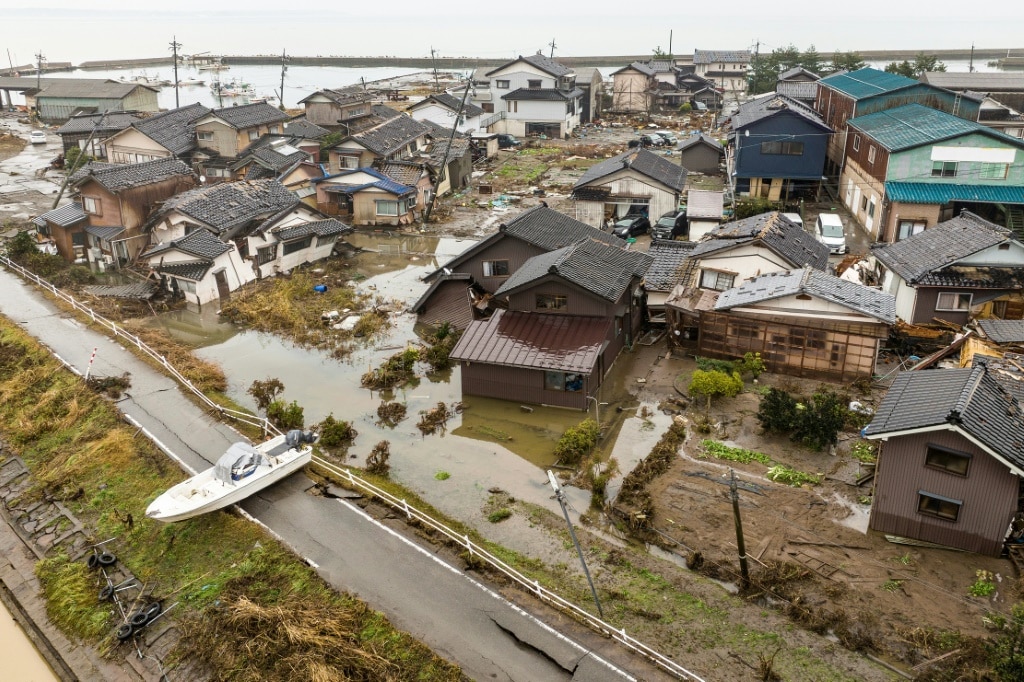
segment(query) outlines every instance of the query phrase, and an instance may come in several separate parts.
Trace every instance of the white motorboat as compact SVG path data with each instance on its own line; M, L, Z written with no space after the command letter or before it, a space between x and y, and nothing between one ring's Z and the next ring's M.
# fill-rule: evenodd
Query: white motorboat
M309 432L294 430L256 445L240 442L231 445L214 466L174 486L156 498L147 508L146 515L155 520L166 522L180 521L229 506L240 501L297 471L310 462L312 455L311 444L317 437Z
M201 86L205 85L205 80L190 78L186 79L182 79L178 81L178 85L187 87L192 86Z

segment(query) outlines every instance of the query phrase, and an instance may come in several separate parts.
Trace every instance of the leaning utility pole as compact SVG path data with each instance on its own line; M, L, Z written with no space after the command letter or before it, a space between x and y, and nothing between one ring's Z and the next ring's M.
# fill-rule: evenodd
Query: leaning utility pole
M35 56L37 60L37 78L36 89L39 90L41 85L40 77L42 70L42 64L45 58L41 50Z
M435 83L435 92L440 92L440 88L438 78L438 74L435 56L437 51L431 46L431 56L433 72Z
M173 59L174 86L175 90L175 98L176 108L180 108L179 95L178 61L178 53L177 51L182 45L176 41L176 36L172 36L172 41L169 47L172 49Z
M734 469L730 469L730 487L734 517L741 572L741 584L742 588L748 587L750 583L746 552L739 506L739 496Z
M603 611L580 545L577 538L566 507L565 494L551 470L547 470L549 482L561 507L565 519L567 523L570 535L573 543L576 549L593 596L599 616L603 618Z
M455 118L453 126L450 132L447 144L435 185L436 188L442 184L447 174L447 166L454 138L458 129L459 123L462 118L465 105L472 87L472 80L471 78L466 81L465 90L459 108L455 113ZM430 202L424 207L422 226L423 230L428 223L435 199L433 195Z
M553 59L554 52L556 47L556 43L554 38L553 38L551 43L549 43L549 45L551 49L549 58Z
M280 111L285 111L285 106L283 97L284 95L284 91L285 75L287 70L286 59L286 52L283 48L281 59L281 81L280 90L278 94L279 104Z

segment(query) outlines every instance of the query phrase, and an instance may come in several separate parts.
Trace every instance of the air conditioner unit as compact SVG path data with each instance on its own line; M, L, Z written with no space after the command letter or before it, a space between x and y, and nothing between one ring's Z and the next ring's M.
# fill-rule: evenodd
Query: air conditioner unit
M103 256L103 260L106 265L112 265L114 261L113 257L111 255L105 254Z

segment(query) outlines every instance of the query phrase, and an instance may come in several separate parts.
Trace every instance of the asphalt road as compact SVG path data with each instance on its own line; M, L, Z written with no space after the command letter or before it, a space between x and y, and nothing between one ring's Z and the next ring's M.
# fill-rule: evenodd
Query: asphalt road
M301 473L245 501L244 508L318 568L321 575L339 590L351 592L388 616L398 626L432 647L438 654L460 665L471 679L516 681L669 679L658 670L605 639L556 614L547 614L566 634L562 634L406 538L370 518L360 508L337 499L314 497L305 491L313 484ZM113 376L129 372L131 385L118 407L147 428L162 446L195 470L208 468L230 443L240 439L234 430L210 416L185 397L173 380L147 365L113 341L65 315L12 273L0 268L0 313L15 321L65 361L84 373L94 347L98 349L92 370L96 376Z

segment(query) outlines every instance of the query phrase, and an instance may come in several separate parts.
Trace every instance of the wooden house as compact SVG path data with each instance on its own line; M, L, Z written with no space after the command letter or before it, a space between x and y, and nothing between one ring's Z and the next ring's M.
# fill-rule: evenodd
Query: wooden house
M994 556L999 555L1021 503L1021 478L1024 473L1024 423L1018 398L1000 384L983 360L973 368L901 372L897 376L863 435L869 439L881 441L877 464L869 527L879 532Z
M889 242L898 240L951 218L964 208L991 221L1024 230L1024 140L1012 138L974 121L966 120L920 104L909 104L850 119L847 123L847 146L840 184L842 199L853 215L876 240Z
M745 50L706 50L694 49L693 62L696 74L715 83L730 99L747 91L747 72L750 62L750 52Z
M587 397L595 395L621 349L632 345L643 317L639 285L651 261L650 255L586 238L569 246L533 257L508 278L494 295L507 305L487 319L471 322L450 355L461 364L462 393L515 401L587 409Z
M609 222L633 214L646 215L653 221L663 214L678 209L686 184L687 170L666 158L643 148L633 148L588 168L573 186L572 197L575 201L576 219L599 229Z
M614 113L651 113L653 98L657 88L657 80L655 72L650 66L642 62L634 62L611 73L612 81L612 106L610 111Z
M134 112L104 112L102 113L79 114L73 116L55 131L61 137L63 150L65 157L73 149L78 149L96 160L106 160L107 155L105 139L142 119Z
M461 95L457 96L447 93L434 93L405 109L413 119L419 121L429 121L450 130L455 122L456 115L458 115L457 132L466 133L481 129L481 121L485 114L484 110L470 101L463 102Z
M719 141L703 133L697 133L678 143L676 150L679 156L680 165L690 171L709 175L721 173L725 152L724 148Z
M115 163L138 163L162 158L175 157L188 162L196 146L195 123L213 110L198 103L159 113L134 123L106 139L107 156L109 161Z
M267 135L283 135L284 123L290 118L278 108L264 102L215 109L195 122L196 148L191 155L194 169L210 183L232 179L236 177L232 169L247 148Z
M582 106L580 118L580 123L589 123L601 118L603 113L602 104L604 81L600 70L596 67L576 67L576 85L584 93L581 102Z
M360 225L392 226L407 225L414 222L417 203L417 188L396 182L383 173L369 167L345 171L313 180L317 195L317 206L324 213Z
M895 296L897 317L913 324L930 323L938 318L961 326L977 315L1006 319L1024 319L1024 245L1012 232L966 211L956 217L891 244L875 246L871 253L875 262L875 275L883 290Z
M724 193L719 191L690 189L687 193L686 200L686 209L688 228L688 238L692 241L698 241L721 225L724 215Z
M89 235L86 231L89 216L78 202L72 202L46 212L32 219L38 234L37 243L41 245L47 253L59 255L69 262L78 263L85 263L89 246Z
M26 92L26 99L31 99L39 119L47 123L63 123L77 113L106 112L158 112L159 108L157 100L158 90L149 86L106 79L41 78L39 88Z
M354 86L348 88L319 90L299 101L305 107L305 119L310 123L331 131L341 130L348 133L361 124L362 119L369 117L374 113L372 105L373 96L361 88Z
M371 166L377 160L401 160L416 156L427 147L430 127L403 114L399 114L373 127L344 137L329 149L329 168L332 173Z
M813 107L817 98L817 83L820 79L820 76L802 67L796 66L780 73L777 78L775 92Z

